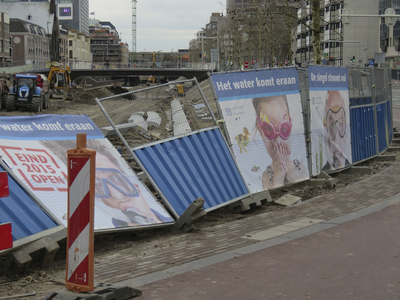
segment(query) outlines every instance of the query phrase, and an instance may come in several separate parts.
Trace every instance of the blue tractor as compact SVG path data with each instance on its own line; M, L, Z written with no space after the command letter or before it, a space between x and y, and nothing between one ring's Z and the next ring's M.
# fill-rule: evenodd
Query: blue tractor
M37 75L16 74L14 79L13 84L8 94L6 102L6 111L13 111L20 107L24 107L28 108L31 112L41 112L43 107L43 92L41 88L37 86Z

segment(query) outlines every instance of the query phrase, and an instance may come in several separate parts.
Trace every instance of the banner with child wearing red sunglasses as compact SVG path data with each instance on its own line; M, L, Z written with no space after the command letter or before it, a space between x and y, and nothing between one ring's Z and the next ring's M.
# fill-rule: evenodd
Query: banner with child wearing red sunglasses
M323 171L328 172L351 166L352 160L351 148L349 99L348 88L348 72L347 68L338 68L313 66L308 68L309 78L310 96L311 102L310 106L311 116L311 134L312 156L312 175L317 175Z
M87 148L91 149L96 151L95 198L95 208L94 229L104 231L116 228L127 228L157 225L174 221L169 214L139 179L108 139L104 138L101 132L89 117L84 115L35 115L37 116L0 117L0 154L9 167L36 196L47 209L65 225L67 225L67 189L68 185L67 170L67 150L76 148L76 133L87 133Z
M215 73L211 76L231 142L236 161L243 177L251 193L254 193L309 179L301 101L300 99L298 75L296 68L284 68L286 69L260 70L247 72Z

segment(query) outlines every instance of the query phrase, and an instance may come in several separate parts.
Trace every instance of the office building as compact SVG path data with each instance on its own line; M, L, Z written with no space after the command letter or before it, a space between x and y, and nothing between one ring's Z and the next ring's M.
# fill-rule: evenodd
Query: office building
M342 17L344 10L348 9L351 14L368 15L378 15L378 1L374 0L322 0L320 8L320 14L323 18L320 23L321 58L323 63L336 66L365 66L370 60L374 58L374 53L378 52L379 28L379 18L375 17ZM306 25L299 23L295 31L294 60L298 64L314 63L313 37L313 33ZM312 11L310 5L304 5L297 10L297 16L308 24L312 23Z
M88 35L89 33L89 0L55 0L55 4L57 5L57 16L60 24L67 25L68 27L78 31L79 32Z
M121 42L117 29L111 22L94 19L90 19L90 50L93 55L93 66L96 68L112 67L110 68L124 68L129 66L129 49L127 44Z

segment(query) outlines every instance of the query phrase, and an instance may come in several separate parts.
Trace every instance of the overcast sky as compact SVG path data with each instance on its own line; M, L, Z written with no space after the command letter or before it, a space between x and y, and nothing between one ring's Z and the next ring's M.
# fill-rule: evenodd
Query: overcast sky
M197 1L191 0L138 0L136 5L137 7L137 30L136 47L137 51L175 51L179 49L187 49L189 46L189 41L194 38L196 33L209 22L211 13L216 12L225 13L226 7L226 0L201 0ZM129 44L129 50L132 50L132 5L131 0L89 0L89 11L96 13L89 18L94 18L104 21L110 21L116 28L120 35L121 41Z

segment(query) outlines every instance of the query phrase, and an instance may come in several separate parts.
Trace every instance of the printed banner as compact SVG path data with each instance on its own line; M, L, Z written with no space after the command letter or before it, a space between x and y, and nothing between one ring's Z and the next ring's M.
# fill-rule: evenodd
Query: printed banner
M312 156L312 175L317 175L322 171L327 172L337 170L351 165L352 161L351 149L350 122L349 100L348 85L348 72L347 68L320 67L314 66L308 67L311 105L311 134Z
M299 82L296 68L281 69L249 72L219 73L212 75L212 79L227 128L237 163L250 192L254 193L309 179L304 132L302 109L299 91Z
M95 220L94 224L95 230L99 230L135 226L146 226L169 222L174 222L172 218L148 191L108 139L104 138L100 131L89 117L82 115L40 115L42 116L14 117L0 117L0 153L3 159L13 171L35 194L46 207L65 225L67 225L67 150L76 148L76 133L87 133L87 147L96 151Z

